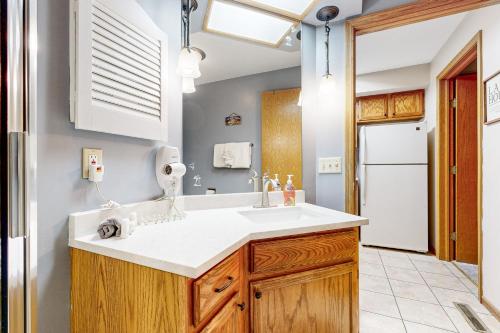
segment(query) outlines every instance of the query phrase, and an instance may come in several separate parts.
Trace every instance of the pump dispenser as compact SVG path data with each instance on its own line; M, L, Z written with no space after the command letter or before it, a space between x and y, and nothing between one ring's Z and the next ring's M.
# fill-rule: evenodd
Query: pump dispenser
M296 201L295 196L296 198L295 188L293 184L292 179L293 175L288 175L288 179L283 192L284 192L284 205L287 206L294 206L296 205Z

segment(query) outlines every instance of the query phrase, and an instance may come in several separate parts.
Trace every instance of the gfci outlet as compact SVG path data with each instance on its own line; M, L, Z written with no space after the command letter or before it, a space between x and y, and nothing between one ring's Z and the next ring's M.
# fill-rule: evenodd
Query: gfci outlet
M102 149L88 148L84 148L82 154L82 178L87 179L89 178L89 165L92 164L103 164L103 153Z
M328 158L320 158L319 161L319 173L328 174L337 174L342 173L342 158L340 157L330 157Z

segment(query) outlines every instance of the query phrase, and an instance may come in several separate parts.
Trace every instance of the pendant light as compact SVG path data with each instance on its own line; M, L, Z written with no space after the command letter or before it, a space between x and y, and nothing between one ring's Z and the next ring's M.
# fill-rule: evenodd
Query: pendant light
M326 53L326 72L323 76L320 83L320 93L324 94L333 92L335 88L335 81L332 73L330 73L330 51L329 47L330 43L330 33L331 29L329 25L331 20L337 17L339 13L339 8L336 6L325 6L318 11L316 16L319 21L325 22L325 31L326 39L325 43Z
M182 18L182 48L179 55L177 70L177 74L183 78L183 93L192 93L196 91L194 79L201 77L200 66L201 61L207 57L204 51L190 45L190 23L191 13L195 11L198 7L198 3L197 0L181 0Z

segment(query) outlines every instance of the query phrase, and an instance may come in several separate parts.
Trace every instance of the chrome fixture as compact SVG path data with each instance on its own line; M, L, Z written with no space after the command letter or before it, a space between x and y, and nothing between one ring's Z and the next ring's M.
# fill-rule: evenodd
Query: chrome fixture
M182 30L182 47L179 56L177 71L178 75L182 76L183 80L183 93L192 93L196 91L194 83L194 79L199 78L201 74L199 67L201 61L205 59L206 55L204 51L198 48L191 46L190 40L190 36L191 14L198 9L198 0L181 0Z
M336 6L325 6L318 11L316 15L317 19L325 23L325 31L326 39L325 43L326 53L326 72L323 78L320 89L325 90L329 90L334 83L333 79L333 75L330 71L330 51L329 47L330 43L330 35L331 29L329 25L331 20L335 19L339 13L339 8Z
M254 190L254 192L259 192L259 175L256 170L252 168L249 173L250 177L248 181L248 184L253 184Z
M269 178L269 177L266 173L262 178L262 200L260 205L255 205L254 208L268 208L277 206L275 205L270 205L269 198L269 190L268 188L270 184L271 184L274 190L278 190L279 186L279 182L278 182L273 179Z

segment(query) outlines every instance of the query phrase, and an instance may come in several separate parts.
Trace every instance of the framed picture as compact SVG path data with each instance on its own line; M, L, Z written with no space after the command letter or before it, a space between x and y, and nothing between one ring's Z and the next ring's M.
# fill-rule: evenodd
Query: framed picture
M226 117L225 118L225 125L228 126L236 126L241 124L241 116L235 113L233 113Z
M485 124L489 124L494 123L500 121L500 72L498 72L484 81L485 97Z

